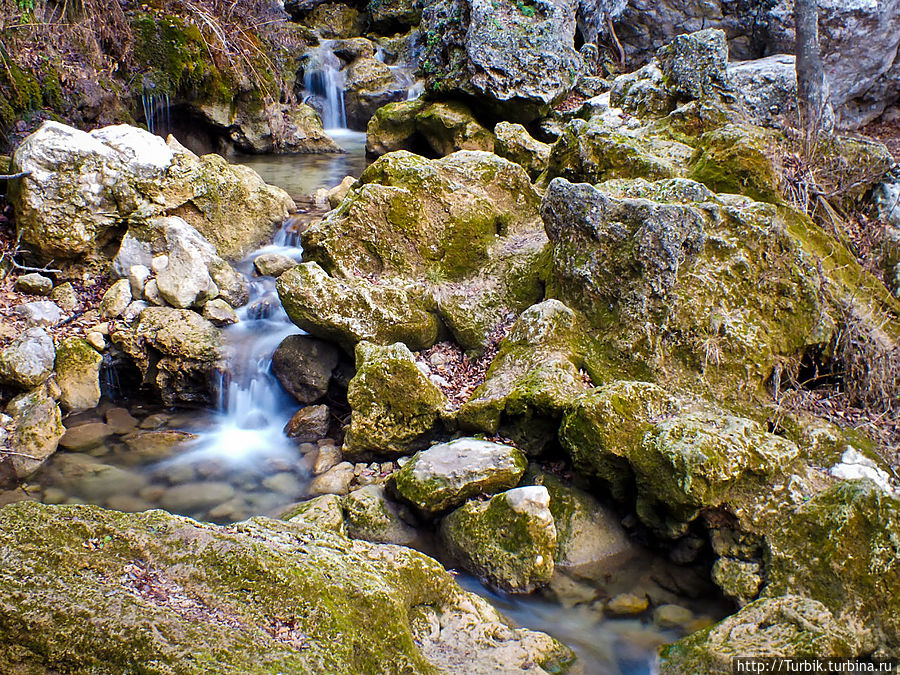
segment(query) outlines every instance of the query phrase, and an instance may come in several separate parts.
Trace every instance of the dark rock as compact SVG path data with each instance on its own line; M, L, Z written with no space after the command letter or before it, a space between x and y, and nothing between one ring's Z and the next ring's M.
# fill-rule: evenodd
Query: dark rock
M307 336L293 335L286 338L274 352L272 362L272 369L282 386L301 403L314 403L323 397L327 392L330 380L339 360L339 350L330 343Z

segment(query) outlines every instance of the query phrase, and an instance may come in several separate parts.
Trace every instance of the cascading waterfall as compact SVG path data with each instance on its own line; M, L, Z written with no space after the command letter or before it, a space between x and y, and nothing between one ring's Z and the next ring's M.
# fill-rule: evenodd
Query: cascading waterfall
M152 91L152 89L145 88L142 98L143 107L147 129L150 133L164 137L168 135L171 127L170 120L170 101L168 93L159 94Z
M318 100L321 111L323 125L326 130L335 129L343 129L347 127L344 97L345 83L345 78L342 72L340 59L335 55L332 49L332 42L326 41L319 47L311 51L304 75L304 86L306 96Z

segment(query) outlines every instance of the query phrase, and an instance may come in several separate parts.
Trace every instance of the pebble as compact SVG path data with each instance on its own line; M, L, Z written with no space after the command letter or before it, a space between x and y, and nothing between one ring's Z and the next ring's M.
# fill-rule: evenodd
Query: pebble
M123 494L112 496L106 500L105 505L109 508L118 511L129 513L134 513L146 511L152 509L152 505L139 497L132 495Z
M113 434L113 430L106 424L101 422L94 422L68 428L58 443L60 446L66 449L74 451L83 451L103 444L104 441Z
M103 334L95 331L87 333L86 342L97 351L102 353L106 348L106 340Z
M654 613L654 622L658 627L663 629L684 627L694 619L694 614L689 609L673 604L668 604L657 607Z
M302 495L304 491L304 487L298 479L293 473L281 472L268 477L262 481L262 485L266 488L275 492L292 498L296 498Z
M24 318L29 325L41 327L49 327L56 326L60 321L62 317L62 312L58 306L53 302L49 301L36 301L22 304L15 308L16 313Z
M646 597L641 597L633 594L625 593L616 596L609 600L605 606L606 612L613 616L631 616L639 614L648 609L649 603Z
M354 477L354 466L348 462L341 462L325 473L314 478L309 487L309 496L317 496L327 494L331 494L344 495L349 493L349 486Z
M144 265L139 264L130 266L128 273L128 277L133 297L139 298L142 297L144 288L147 281L151 274L151 270Z
M165 509L175 513L185 514L204 510L220 504L232 498L235 494L234 487L227 482L199 482L182 484L168 489L163 493L159 501Z
M49 294L49 299L53 300L61 309L67 312L71 312L77 309L80 303L78 295L71 283L67 282L55 287Z
M65 503L67 495L63 490L55 487L48 487L44 490L41 502L48 504L53 505Z
M166 304L160 293L156 279L149 279L144 287L143 295L146 301L155 306L163 306Z
M127 409L119 407L107 409L105 416L106 422L114 433L121 435L127 434L136 428L138 424L138 420L130 414Z
M158 255L153 258L151 264L151 269L154 274L159 274L163 270L167 268L169 263L168 255Z
M46 296L53 290L53 280L38 273L30 273L21 276L16 280L15 289L20 292L27 294Z
M313 473L316 475L324 474L342 462L342 454L340 449L333 445L320 447L313 468Z

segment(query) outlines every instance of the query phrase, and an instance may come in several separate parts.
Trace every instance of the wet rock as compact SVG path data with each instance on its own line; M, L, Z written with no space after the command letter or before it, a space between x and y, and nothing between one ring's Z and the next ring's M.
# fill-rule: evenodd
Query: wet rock
M267 253L256 257L254 260L254 266L257 272L261 276L267 276L278 277L285 272L299 264L296 260L286 255L275 253Z
M87 450L102 445L109 437L113 435L113 431L107 424L100 422L90 422L68 428L60 440L59 445L65 449L78 452Z
M506 591L527 593L549 582L553 574L556 545L556 532L549 506L550 498L546 488L539 486L512 489L496 495L486 502L471 501L448 515L441 523L441 536L452 554L459 559L464 568Z
M293 473L285 472L280 472L264 479L262 483L264 487L278 494L295 499L304 493L305 487Z
M313 469L313 474L318 475L323 474L342 462L343 455L339 447L332 445L325 445L318 449Z
M0 509L0 547L11 552L0 574L4 597L16 597L9 620L15 626L32 616L37 618L25 641L20 632L4 632L0 657L3 670L24 666L35 671L52 667L73 671L106 668L114 657L119 670L130 671L148 663L192 673L211 667L219 672L248 673L259 671L353 673L389 671L401 666L411 672L520 672L538 675L543 670L561 670L574 659L570 651L544 634L509 627L497 611L481 599L463 591L436 561L409 549L350 540L308 525L260 518L227 529L159 512L123 514L92 507L53 507L24 504ZM149 604L136 589L149 574L161 592L196 598L196 612L206 613L228 605L227 620L208 621ZM257 625L260 616L287 617L305 602L319 608L317 616L280 619L278 635L245 627ZM32 580L25 571L46 560L60 560L54 578L36 574ZM88 608L100 620L63 628L60 617L76 615ZM253 596L233 603L235 597L246 596L247 576L233 574L235 567L255 571ZM129 616L144 616L153 612L156 632L139 631ZM76 652L60 647L59 635L67 630L71 640L92 648ZM110 597L109 579L116 579L121 591ZM152 574L134 562L153 559ZM85 576L84 564L96 573Z
M292 522L303 523L344 536L346 534L342 500L338 495L327 494L317 497L291 508L280 517L285 520Z
M21 293L44 296L49 295L53 288L53 280L38 273L28 273L17 278L15 284L15 289Z
M124 408L110 408L105 413L106 424L117 434L122 435L126 434L133 430L138 425L138 420L130 414L130 412Z
M348 462L341 462L320 475L316 476L310 484L308 492L311 496L316 496L329 494L340 495L344 495L349 492L350 484L354 478L354 466Z
M367 10L372 27L379 32L387 34L387 31L394 31L397 27L416 26L420 23L422 15L422 9L419 2L415 0L369 0Z
M686 608L675 604L667 604L659 606L655 609L653 614L654 622L660 629L684 628L694 617L693 612Z
M721 557L714 563L711 574L712 579L722 590L728 596L733 599L742 607L752 600L757 597L762 584L761 565L757 562Z
M18 305L15 309L15 313L24 318L28 326L45 327L54 327L62 320L62 313L59 307L54 302L48 301L37 301Z
M327 405L317 405L304 407L292 417L285 428L285 434L290 438L294 438L301 442L316 441L327 436L331 421L331 414Z
M332 43L332 50L336 56L347 62L354 62L356 59L374 57L376 52L376 47L372 40L362 37L349 38L336 40Z
M774 656L791 658L814 657L850 657L859 654L859 644L852 633L839 623L827 608L818 602L794 595L762 599L751 603L732 616L711 627L697 632L661 650L660 672L669 675L686 675L700 672L709 673L727 672L731 670L734 657L769 657Z
M398 506L387 499L382 486L368 485L348 493L342 502L348 537L379 543L387 543L401 545L409 545L418 538L416 531L402 518Z
M35 387L45 381L52 373L55 356L55 349L53 340L44 329L35 327L28 329L0 352L0 381L25 389Z
M160 498L160 503L166 510L177 513L194 513L204 511L233 497L235 493L234 487L228 483L212 481L181 484L167 489Z
M272 371L285 389L301 403L313 403L324 397L327 392L333 374L338 365L340 355L338 349L327 342L307 336L293 335L285 338L275 351L272 358Z
M470 438L463 438L434 446L413 456L395 476L397 490L406 499L426 513L437 514L463 504L467 499L483 494L493 494L513 487L517 485L527 465L524 455L514 447L497 443Z
M494 127L495 141L495 151L498 155L516 163L523 167L533 179L540 175L548 167L551 149L551 145L535 140L522 125L505 122L500 122Z
M486 0L442 0L424 6L422 25L424 34L435 37L427 40L423 68L428 76L427 85L429 91L442 95L461 95L475 98L479 104L504 113L507 119L526 122L564 98L575 85L583 65L580 55L574 50L575 20L575 4L553 1L521 10L511 5L498 11Z
M9 456L8 461L18 479L25 479L31 475L56 451L59 439L63 436L65 430L62 424L60 410L55 401L39 389L16 397L6 407L6 412L12 419L8 426L11 430L9 434L9 444L18 454Z
M224 299L216 298L205 302L201 315L216 326L225 326L234 324L239 322L239 319L233 308Z
M426 445L447 403L446 398L418 367L411 352L401 343L383 347L364 341L356 346L357 371L349 385L347 399L352 411L349 428L345 437L343 451L345 455L356 456L366 453L389 455L402 455Z
M82 453L59 453L48 468L48 475L52 480L53 484L63 489L69 494L93 502L100 503L117 494L136 494L146 486L147 479L136 473L106 464L95 458Z
M642 597L627 593L617 595L611 599L605 604L604 608L606 612L613 616L632 616L640 614L647 610L649 606L649 602L646 597Z
M407 87L395 78L393 71L380 61L370 57L364 57L354 60L345 72L346 84L344 93L348 128L365 130L369 120L377 109L388 103L405 99Z
M196 439L195 435L184 431L169 429L139 431L128 435L124 439L129 451L125 458L129 463L138 464L159 461L170 458L181 448L191 441Z
M131 283L127 279L120 279L114 283L106 292L101 300L100 307L100 313L102 317L112 319L119 317L125 310L132 301Z
M322 39L343 39L355 37L362 33L362 18L359 11L345 4L333 2L324 2L316 6L302 19L304 24L315 30Z
M402 101L388 104L377 110L368 122L366 150L367 155L378 157L385 154L399 150L413 151L415 147L415 136L417 132L417 124L416 117L428 104L420 99L410 101Z
M88 133L54 122L46 122L17 148L13 161L19 170L32 171L32 176L13 191L19 237L42 259L68 259L97 254L118 234L122 222L137 230L158 215L180 215L211 240L222 256L237 257L268 238L294 205L285 191L266 185L254 171L209 154L200 159L173 141L172 145L146 131L124 125L109 127ZM146 260L131 257L121 276L134 264L147 264ZM104 175L104 183L97 190L96 175Z
M68 412L76 412L91 409L98 405L101 394L99 380L102 357L93 346L81 338L71 337L62 340L56 352L55 367L56 381L61 391L60 404Z

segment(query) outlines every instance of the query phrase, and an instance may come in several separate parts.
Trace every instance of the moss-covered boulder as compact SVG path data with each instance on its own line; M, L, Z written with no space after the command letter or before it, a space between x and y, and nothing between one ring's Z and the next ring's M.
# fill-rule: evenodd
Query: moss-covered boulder
M463 438L437 445L415 454L394 477L398 493L422 512L433 515L441 513L463 504L466 500L482 494L493 494L516 486L525 470L527 463L522 452L512 446L471 438Z
M395 28L416 26L420 23L422 15L421 3L417 0L370 0L366 8L372 27L379 32L386 34L390 31L396 32Z
M492 584L510 592L527 593L549 582L553 575L557 541L555 525L549 508L550 498L546 488L538 485L513 489L496 495L486 502L471 501L448 515L441 523L441 536L452 555L458 559L464 568Z
M115 325L110 338L129 355L141 371L145 383L158 391L168 406L177 403L210 403L212 394L210 390L211 379L223 356L221 330L193 311L166 307L150 307L143 310L138 321L132 326Z
M346 4L334 2L326 2L315 5L311 11L302 18L303 23L318 34L322 39L334 39L351 38L361 34L363 27L363 18L358 10Z
M421 99L390 103L378 109L370 119L367 126L367 138L366 151L368 155L376 157L399 150L406 150L411 151L415 149L415 138L417 130L416 115L429 104Z
M420 294L404 285L383 283L373 284L362 278L330 276L316 263L304 263L281 275L276 285L280 299L288 315L294 323L311 334L338 343L350 354L359 341L366 340L381 344L390 344L399 340L414 349L424 348L436 342L439 332L439 322L436 316L425 308L426 304L418 300Z
M386 104L406 99L407 87L386 64L370 56L355 59L344 72L346 81L344 94L347 122L348 126L353 129L366 130L369 122L375 112Z
M60 389L60 403L67 412L77 412L96 407L101 395L99 380L100 368L102 357L86 340L75 337L63 339L57 350L55 364L56 381Z
M490 152L494 152L495 140L494 135L476 120L467 105L459 102L438 102L430 104L416 115L416 128L425 138L436 153L440 156L445 156L460 150L480 150Z
M278 283L283 303L294 322L310 332L351 345L363 338L383 343L400 339L413 349L430 346L437 339L437 316L465 349L484 349L491 331L511 313L518 313L541 298L541 255L547 240L537 217L538 197L522 167L487 152L462 151L435 161L401 151L384 156L369 166L338 208L303 234L304 259L319 264L302 266L282 276ZM382 326L381 314L400 316Z
M768 582L763 592L763 596L772 597L789 593L806 596L822 603L845 625L858 627L860 637L866 650L880 649L893 654L900 646L900 620L895 609L900 601L900 498L895 494L886 492L870 480L840 481L784 516L779 527L773 528L767 539L766 565Z
M11 466L13 472L18 479L29 478L57 449L58 443L65 431L61 419L61 413L56 401L41 388L12 398L6 409L6 414L12 418L11 427L7 440L9 449L14 452L4 460Z
M291 335L284 339L275 350L272 357L272 371L284 388L299 402L305 404L315 403L324 397L328 391L332 377L340 361L340 352L333 344L303 335Z
M735 125L728 125L703 134L699 139L697 148L690 162L688 177L702 183L715 192L724 193L744 194L756 200L777 203L781 202L776 176L770 157L775 140L760 129Z
M342 497L332 494L322 495L301 503L291 508L280 517L284 520L301 523L346 537L346 528L343 511Z
M524 126L504 121L497 123L494 129L495 140L494 147L496 154L518 164L524 168L532 178L537 178L548 166L551 148L549 144L538 141L532 137Z
M417 539L417 532L403 517L400 507L386 497L384 487L379 485L368 485L356 490L352 491L342 499L342 504L348 537L377 543L409 545Z
M446 397L417 366L414 356L402 342L384 347L363 341L356 346L356 373L349 385L347 397L352 410L350 424L345 438L343 451L346 456L357 456L368 453L390 456L408 454L426 445L447 404Z
M438 562L409 549L353 541L308 525L259 518L224 529L157 511L130 515L88 507L51 507L34 504L16 504L0 511L0 540L8 555L0 574L4 600L0 666L5 672L42 672L47 669L114 673L142 669L189 673L320 673L403 672L434 673L454 670L457 662L470 661L475 672L522 670L538 674L572 660L571 653L546 635L506 627L501 617L483 601L462 591ZM509 639L499 643L484 637L503 630ZM91 622L77 619L90 614Z
M137 128L121 125L85 133L55 122L46 122L18 147L12 161L16 171L31 171L30 177L14 183L10 196L16 209L18 235L40 259L69 259L102 253L103 248L121 234L122 223L138 228L157 215L179 215L208 238L224 257L238 257L268 238L294 205L285 191L266 185L252 169L230 165L220 156L210 155L199 158L174 142L170 147L159 137ZM104 176L99 190L96 175Z
M641 379L656 377L706 391L719 400L770 400L766 387L775 370L804 352L829 349L836 330L854 315L853 325L874 343L897 344L900 307L880 282L860 267L851 253L803 215L789 209L733 196L712 194L701 184L681 179L662 181L610 181L598 186L574 185L557 178L549 187L542 210L552 250L547 292L588 317L609 355L618 354ZM866 308L877 307L877 322Z
M522 443L539 450L540 440L535 438L539 418L557 420L576 397L588 389L583 370L588 352L596 348L582 319L558 300L548 300L529 308L521 315L500 344L499 350L485 376L485 382L474 391L470 399L459 409L457 420L463 428L495 434L501 426L522 426ZM555 437L555 424L550 431Z
M860 655L858 642L853 633L842 626L822 603L795 595L757 600L714 626L697 632L661 650L660 673L667 675L692 675L698 673L713 675L726 675L733 672L735 657L772 657L797 658L849 657Z

